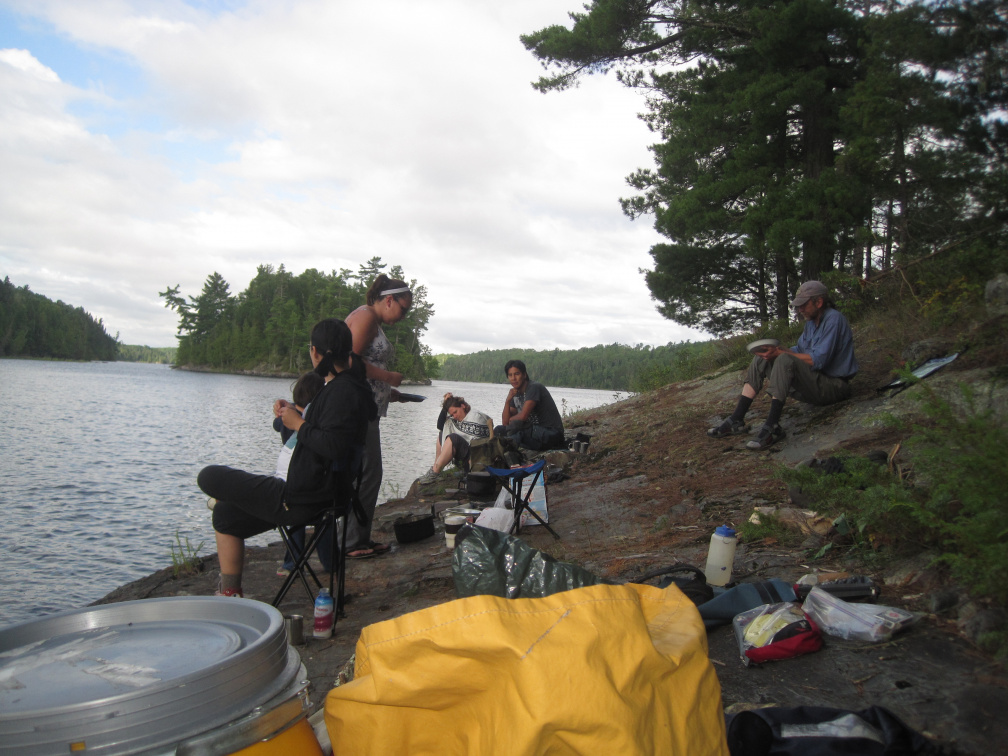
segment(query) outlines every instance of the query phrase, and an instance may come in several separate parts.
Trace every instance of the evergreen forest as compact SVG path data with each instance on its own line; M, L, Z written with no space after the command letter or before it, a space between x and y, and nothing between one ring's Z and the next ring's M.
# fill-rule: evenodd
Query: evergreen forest
M89 361L94 360L117 360L118 339L108 334L101 319L96 320L80 307L74 307L61 301L54 302L46 297L31 291L28 286L16 287L7 276L0 286L0 357L46 358Z
M216 271L208 276L200 293L195 296L182 296L177 285L159 293L167 306L179 315L176 365L223 371L297 375L311 368L308 352L308 337L315 323L329 317L343 318L365 302L366 291L374 278L383 272L392 278L406 281L413 291L413 304L403 321L382 328L395 348L394 362L388 369L403 373L407 380L423 381L437 376L438 363L421 340L434 310L427 300L427 288L406 277L401 267L396 265L386 270L386 264L376 257L362 264L356 272L346 269L325 273L311 268L295 276L281 265L277 268L267 264L258 266L256 275L241 294L232 295L228 282Z
M569 13L571 24L551 26L520 37L547 72L532 85L544 93L574 86L585 76L614 72L620 83L643 93L646 111L640 115L654 135L654 166L638 169L627 178L633 193L620 202L630 218L649 216L664 239L650 249L654 267L644 272L649 289L665 317L716 335L741 333L788 317L790 296L805 279L866 281L896 270L911 287L907 266L936 255L949 271L962 270L983 280L1008 266L1008 5L996 0L594 0Z
M119 361L158 364L173 364L177 350L175 347L152 347L145 345L132 345L120 344L118 357Z
M515 349L487 350L465 355L440 355L441 365L440 376L442 380L499 383L505 382L504 365L513 358L524 362L532 379L544 385L640 392L669 383L693 372L693 367L713 346L703 343L686 343L652 347L641 344L630 346L617 344L592 346L574 350L547 350Z

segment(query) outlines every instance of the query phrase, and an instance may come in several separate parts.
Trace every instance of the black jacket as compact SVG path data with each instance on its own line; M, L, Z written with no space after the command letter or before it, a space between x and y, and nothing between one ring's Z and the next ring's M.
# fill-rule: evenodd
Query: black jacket
M378 416L370 385L356 371L344 370L329 381L310 403L293 452L288 471L285 500L288 505L315 505L332 500L336 489L336 476L333 470L333 463L343 463L364 445L368 424Z

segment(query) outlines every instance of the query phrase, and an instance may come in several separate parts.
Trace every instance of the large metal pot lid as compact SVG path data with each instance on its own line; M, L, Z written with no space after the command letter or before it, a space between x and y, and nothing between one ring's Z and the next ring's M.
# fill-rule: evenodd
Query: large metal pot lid
M62 613L0 629L0 754L16 742L25 748L50 740L87 743L87 749L104 740L121 744L135 738L134 746L181 738L226 723L279 694L291 684L300 667L296 652L291 659L282 616L274 607L256 601L226 597L173 597L109 604Z

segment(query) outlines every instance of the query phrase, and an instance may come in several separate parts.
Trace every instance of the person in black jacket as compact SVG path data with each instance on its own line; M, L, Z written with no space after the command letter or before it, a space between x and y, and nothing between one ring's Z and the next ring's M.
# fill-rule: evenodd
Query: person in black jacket
M332 465L348 459L364 444L368 425L378 415L371 389L365 379L363 362L352 350L352 335L343 320L331 318L317 323L311 334L310 355L315 371L326 378L326 384L311 403L303 417L293 404L280 400L277 413L286 428L297 432L298 440L291 457L286 481L279 477L255 474L225 466L213 465L203 468L197 478L198 486L214 500L213 521L221 573L218 595L243 596L241 583L245 539L281 525L302 525L313 520L333 502L337 479Z

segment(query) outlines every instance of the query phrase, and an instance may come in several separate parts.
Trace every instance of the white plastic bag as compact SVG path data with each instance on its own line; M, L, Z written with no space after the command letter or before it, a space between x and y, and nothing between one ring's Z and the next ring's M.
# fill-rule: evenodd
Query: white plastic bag
M509 532L514 520L514 514L513 510L495 506L490 508L484 509L474 522L475 525L505 533Z
M494 508L509 509L513 509L512 504L512 496L510 492L507 488L502 486L494 503Z
M845 601L818 587L813 587L801 608L826 634L849 640L876 642L888 640L893 634L915 622L920 617L912 612L897 608L873 604L858 604Z

